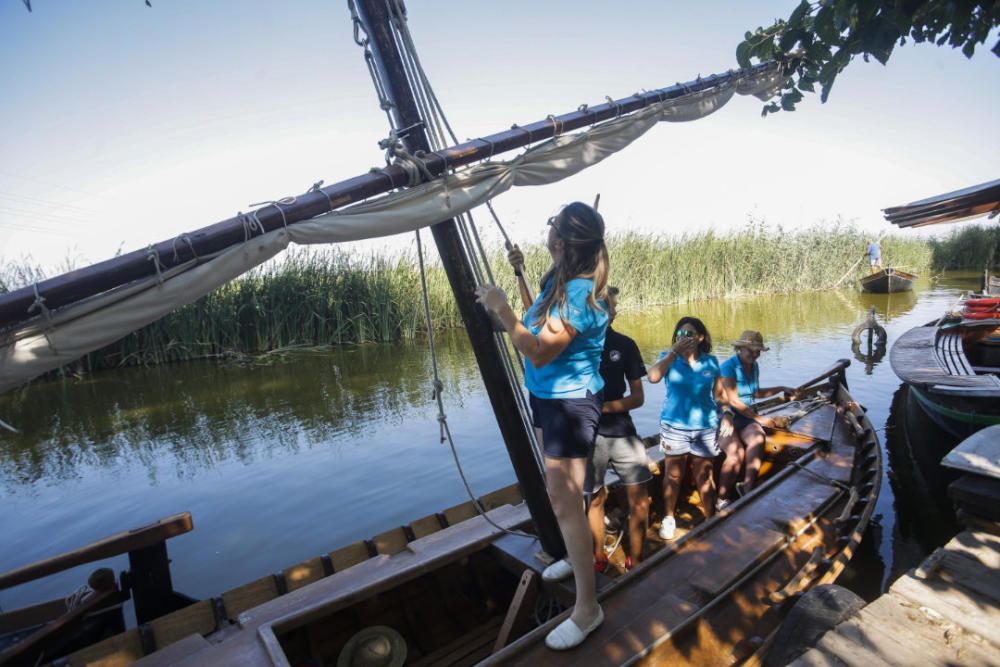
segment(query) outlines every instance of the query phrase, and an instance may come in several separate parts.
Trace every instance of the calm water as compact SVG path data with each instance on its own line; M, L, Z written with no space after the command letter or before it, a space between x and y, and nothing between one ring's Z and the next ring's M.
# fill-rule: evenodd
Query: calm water
M425 344L359 347L291 356L270 365L239 366L204 363L108 372L84 379L50 382L0 397L0 418L19 427L19 434L0 434L0 572L181 511L192 512L196 530L169 542L175 588L195 597L209 596L325 552L467 500L447 446L440 444L430 388L430 360ZM771 348L761 359L763 385L794 385L852 353L850 333L874 304L891 342L907 329L935 318L964 290L977 286L975 274L951 274L919 284L917 294L878 296L845 291L706 302L620 316L615 328L634 337L648 362L656 359L679 315L696 314L710 326L720 358L730 354L730 343L745 328L761 329ZM876 510L876 521L845 579L856 591L871 598L955 531L936 462L951 443L901 408L906 398L886 359L852 363L848 376L853 395L867 407L887 449L887 475ZM478 496L515 480L463 333L438 337L447 412L466 474ZM0 606L5 610L63 595L81 585L94 564L46 580L0 592ZM655 433L663 388L647 386L647 404L634 413L641 433ZM117 570L125 568L125 557L108 562Z

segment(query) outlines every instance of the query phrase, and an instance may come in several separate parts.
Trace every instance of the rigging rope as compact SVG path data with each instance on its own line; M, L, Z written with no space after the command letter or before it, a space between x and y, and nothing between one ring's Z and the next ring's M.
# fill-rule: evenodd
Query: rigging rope
M390 34L401 56L405 76L414 96L414 102L427 132L428 144L432 151L446 147L445 131L456 144L457 139L448 122L419 60L400 5L396 0L386 0L386 9L390 18ZM390 136L379 145L386 149L387 164L392 159L406 170L410 186L432 178L418 151L412 155L406 150L399 136L406 132L397 127L389 110L392 106L385 93L386 88L373 64L368 36L353 0L348 2L354 24L355 42L365 50L365 56L381 106L387 113L390 123ZM535 539L533 535L504 528L489 517L471 489L461 464L444 409L443 384L439 377L421 237L418 229L415 234L429 346L433 368L433 395L437 404L441 443L448 442L458 471L466 491L478 513L493 526L505 532ZM471 267L476 282L494 282L488 259L471 214L465 213L456 218L460 249ZM527 405L504 335L494 331L494 341L506 374L514 389L515 401L537 465L544 471L540 451L527 415ZM509 239L497 217L497 224L509 244ZM447 170L442 180L447 185L448 175L455 170Z

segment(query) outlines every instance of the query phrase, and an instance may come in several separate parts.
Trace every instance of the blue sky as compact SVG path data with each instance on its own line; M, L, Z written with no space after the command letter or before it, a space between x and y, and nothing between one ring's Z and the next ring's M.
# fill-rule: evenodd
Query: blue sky
M66 262L98 261L224 219L254 202L300 193L320 177L330 183L364 172L383 161L376 142L388 132L352 30L346 2L299 2L154 0L150 9L140 0L35 0L30 14L19 0L3 0L0 7L0 260L31 257L51 271ZM879 209L998 178L1000 60L983 48L972 60L949 48L910 44L897 50L887 66L857 61L840 76L827 105L809 96L795 113L760 118L760 102L741 97L702 122L660 126L617 157L560 184L511 192L494 202L516 240L540 241L547 215L561 203L602 193L602 208L611 231L677 234L710 228L726 230L743 225L751 214L790 229L843 217L875 231L885 227ZM640 90L661 87L735 66L735 48L744 31L788 15L797 2L496 2L410 1L410 24L420 55L459 137L479 136ZM405 249L409 237L378 245Z

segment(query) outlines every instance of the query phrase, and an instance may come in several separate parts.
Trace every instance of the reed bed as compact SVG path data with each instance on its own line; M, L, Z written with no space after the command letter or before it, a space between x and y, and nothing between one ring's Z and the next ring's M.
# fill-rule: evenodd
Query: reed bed
M426 332L419 269L415 256L354 255L335 249L292 249L283 259L265 265L103 349L87 355L75 368L86 371L126 365L149 365L201 358L259 355L318 346L408 340ZM635 310L666 304L707 299L829 289L860 257L865 248L865 234L846 224L791 232L756 223L730 234L703 232L670 238L631 234L609 238L613 283L622 289L621 308ZM443 268L432 258L426 275L434 328L461 327L461 319ZM922 240L889 237L881 241L886 262L922 271L930 265L931 247ZM0 268L0 288L9 289L38 280L42 276L36 267L7 265ZM537 292L537 281L550 263L544 246L525 247L526 269ZM516 298L515 282L505 260L505 251L493 249L490 259L498 284ZM865 275L866 267L858 265L857 276Z
M988 268L1000 267L1000 225L996 224L964 226L954 229L944 238L930 240L932 255L932 266L937 270L972 269L981 270Z

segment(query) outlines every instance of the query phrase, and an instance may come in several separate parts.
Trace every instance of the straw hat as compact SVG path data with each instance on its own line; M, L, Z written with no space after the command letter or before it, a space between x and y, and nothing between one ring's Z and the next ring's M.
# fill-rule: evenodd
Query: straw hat
M762 335L759 331L744 330L739 339L732 344L735 348L744 347L759 351L766 351L770 348L765 346Z
M384 626L371 626L361 630L350 639L339 654L336 667L400 667L404 664L407 654L406 642L399 632L390 627Z

